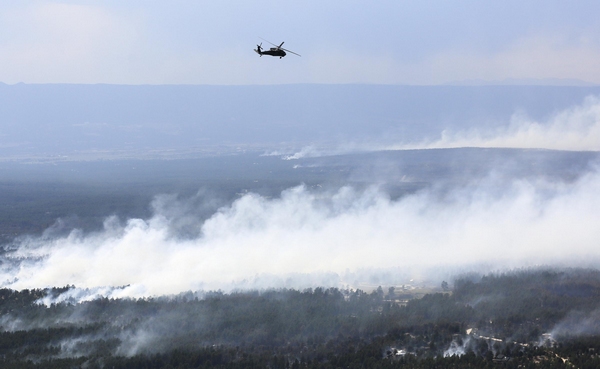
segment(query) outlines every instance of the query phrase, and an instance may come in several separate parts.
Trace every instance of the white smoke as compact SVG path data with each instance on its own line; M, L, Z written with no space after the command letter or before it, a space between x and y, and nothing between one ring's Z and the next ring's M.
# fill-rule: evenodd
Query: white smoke
M530 118L523 112L518 112L512 115L506 125L487 130L476 128L455 131L448 129L441 132L439 138L407 141L397 144L389 145L369 141L365 141L325 146L314 144L306 146L298 151L274 151L263 155L268 156L281 156L283 160L294 160L346 154L358 152L368 152L386 150L439 149L448 148L462 148L466 147L540 149L575 151L600 151L600 96L588 96L582 103L559 112L543 123Z
M322 147L318 147L314 145L303 146L300 150L295 149L279 150L274 150L263 153L261 156L278 156L285 160L296 160L305 158L309 158L325 156L334 155L339 151L338 149L330 150L326 149Z
M375 151L379 149L379 146L367 144L345 143L346 144L333 146L329 145L310 145L302 147L300 150L290 154L281 154L283 160L296 160L308 158L314 158L318 157L340 155L359 152Z
M461 356L463 355L467 352L471 339L469 335L462 343L462 340L459 341L455 339L453 339L448 348L444 352L443 356L446 357L457 356Z
M185 291L255 287L262 281L270 285L262 287L333 285L344 286L353 282L344 278L366 270L395 270L414 272L483 263L495 268L529 266L543 264L580 265L584 262L589 266L597 265L600 253L600 175L594 171L571 183L549 183L541 181L514 181L499 188L498 182L492 179L449 191L428 190L393 200L374 186L361 192L347 186L334 191L311 191L303 186L287 189L277 200L248 194L221 208L207 219L188 217L190 209L178 212L172 208L182 202L172 197L161 197L161 206L155 206L155 215L149 219L130 219L124 223L113 217L106 220L103 232L87 234L74 230L67 236L18 239L4 258L11 261L2 264L1 286L16 289L74 285L89 292L80 295L75 291L65 298L84 299L104 293L114 297L174 294ZM173 231L181 216L186 216L185 228L196 227L198 232L186 232L195 236L181 238ZM103 290L102 286L126 286ZM164 205L171 200L175 205Z
M465 131L455 132L443 131L440 139L432 141L424 141L419 143L398 145L389 148L392 149L417 149L440 148L476 147L489 148L533 148L580 151L600 151L600 97L594 96L588 96L582 104L559 112L546 122L537 122L530 119L525 114L514 114L509 125L492 131L483 131L476 129Z
M572 311L561 321L554 327L549 337L580 336L592 336L600 334L600 309L597 309L590 312Z
M54 304L68 303L72 304L85 302L94 300L102 297L109 296L116 298L120 297L120 292L125 288L123 287L101 286L103 287L84 288L71 288L66 291L55 296L51 294L48 294L37 301L37 303L48 307Z

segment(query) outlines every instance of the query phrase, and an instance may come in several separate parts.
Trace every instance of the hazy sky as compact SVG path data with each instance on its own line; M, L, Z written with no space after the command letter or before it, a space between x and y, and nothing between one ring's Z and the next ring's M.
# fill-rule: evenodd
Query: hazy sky
M220 84L341 83L438 84L470 79L501 80L515 78L565 78L600 83L600 2L594 0L580 1L539 0L525 1L402 1L398 0L373 2L345 0L286 2L270 0L246 1L212 1L190 0L155 1L117 0L91 1L47 1L5 0L0 5L0 82L11 83ZM285 40L285 47L302 55L283 58L259 57L251 50L261 41L260 36L277 43Z

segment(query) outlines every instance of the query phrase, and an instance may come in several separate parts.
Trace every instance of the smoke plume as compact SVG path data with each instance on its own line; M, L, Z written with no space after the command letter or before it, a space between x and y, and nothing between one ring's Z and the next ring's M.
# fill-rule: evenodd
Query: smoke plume
M599 255L600 225L600 175L594 170L573 182L550 183L532 180L517 180L499 183L493 175L464 187L440 190L434 187L394 200L376 186L362 190L346 187L330 190L310 190L304 186L291 188L272 199L249 193L205 216L193 216L192 204L201 215L213 206L195 201L185 202L173 196L160 196L155 202L153 216L148 219L130 219L123 221L115 217L106 218L102 232L86 233L75 229L65 236L26 237L15 240L3 257L1 286L16 289L71 285L88 289L88 295L65 296L81 301L100 294L114 297L173 294L190 290L278 287L343 286L367 281L356 276L384 270L413 275L429 270L485 264L489 269L541 265L596 265Z
M492 131L482 131L478 129L457 132L443 131L440 139L425 141L414 144L403 144L392 148L399 149L448 148L468 147L505 148L537 148L561 150L590 151L600 151L600 98L596 96L588 96L582 104L559 112L546 122L533 121L523 113L517 113L513 115L508 126L502 127Z

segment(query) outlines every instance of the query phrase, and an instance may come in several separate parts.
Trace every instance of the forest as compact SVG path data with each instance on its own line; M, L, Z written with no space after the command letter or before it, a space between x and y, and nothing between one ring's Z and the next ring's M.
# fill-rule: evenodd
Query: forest
M600 271L591 269L560 269L540 268L482 275L468 274L442 284L441 292L407 300L403 289L383 285L371 292L358 289L321 288L299 290L285 289L253 291L191 291L177 295L135 299L129 298L117 299L99 298L79 302L76 286L18 291L7 289L0 290L0 366L4 368L255 368L497 368L600 368Z

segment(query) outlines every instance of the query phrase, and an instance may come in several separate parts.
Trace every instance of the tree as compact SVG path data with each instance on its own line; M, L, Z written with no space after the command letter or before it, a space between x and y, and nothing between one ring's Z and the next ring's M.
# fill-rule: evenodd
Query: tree
M395 287L391 286L390 288L389 286L388 293L388 297L389 299L393 299L395 296Z
M375 291L376 293L376 295L379 300L383 300L384 294L383 290L381 286L378 286L377 290Z

